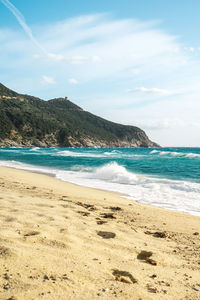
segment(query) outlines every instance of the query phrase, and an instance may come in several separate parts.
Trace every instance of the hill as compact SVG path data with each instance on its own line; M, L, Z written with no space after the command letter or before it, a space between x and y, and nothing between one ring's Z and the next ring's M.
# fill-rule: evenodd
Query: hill
M65 147L157 147L157 144L149 140L145 132L137 127L123 125L108 121L92 114L84 110L70 101L66 98L58 98L47 101L28 95L19 94L9 89L0 83L0 146L25 146L29 147L33 146L48 147L54 146Z

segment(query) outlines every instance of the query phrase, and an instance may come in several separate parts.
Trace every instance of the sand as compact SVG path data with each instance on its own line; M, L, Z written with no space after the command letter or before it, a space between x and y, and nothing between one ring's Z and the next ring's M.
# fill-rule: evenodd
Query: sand
M200 300L200 217L190 215L139 204L139 203L124 199L117 194L83 187L63 182L49 176L0 167L0 299L36 300L45 299L67 300L72 299L135 299L139 300L176 299Z

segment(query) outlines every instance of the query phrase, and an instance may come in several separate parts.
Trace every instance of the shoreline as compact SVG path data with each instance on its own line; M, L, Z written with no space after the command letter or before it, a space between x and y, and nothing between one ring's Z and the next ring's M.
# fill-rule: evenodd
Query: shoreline
M126 197L130 196L127 194L122 193L115 191L111 191L104 189L92 187L87 186L78 184L79 183L75 183L68 181L66 181L56 177L56 175L52 173L45 173L38 171L22 169L16 167L0 166L0 170L1 168L5 168L12 169L22 171L35 174L38 174L54 178L59 181L63 182L67 184L73 185L79 187L91 189L95 191L101 191L115 194L119 196L119 194L121 198L127 199ZM138 203L140 203L133 199L129 199L130 201L134 201Z
M21 171L44 175L54 178L62 182L68 183L74 185L78 187L88 188L90 189L102 191L112 193L119 195L122 199L127 199L125 200L133 201L137 203L142 205L149 206L175 212L187 214L198 217L200 217L200 212L193 211L193 213L191 212L180 210L173 208L163 207L160 205L156 205L149 203L140 202L139 200L134 199L128 194L118 191L106 189L98 187L89 186L85 185L81 185L81 184L68 181L57 177L56 174L41 171L37 170L28 170L24 168L18 168L14 166L0 166L0 168L6 168L13 169ZM33 165L29 165L33 167L33 168L38 166Z
M49 300L58 299L62 300L71 299L112 299L157 300L161 299L172 300L186 299L197 300L200 294L200 284L199 277L200 267L199 254L200 232L200 217L143 204L123 198L116 193L85 187L62 181L50 176L12 168L0 167L0 204L1 208L0 221L1 230L0 235L0 271L2 275L0 279L0 291L2 300L14 297L18 300L44 299ZM142 251L148 253L149 257L140 259Z

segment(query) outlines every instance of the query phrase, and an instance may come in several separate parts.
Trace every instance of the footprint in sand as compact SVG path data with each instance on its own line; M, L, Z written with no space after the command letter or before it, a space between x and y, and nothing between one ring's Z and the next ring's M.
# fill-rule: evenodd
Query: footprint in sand
M115 280L118 281L125 283L133 284L137 283L137 279L134 278L131 273L130 273L126 271L121 271L117 269L114 269L112 274L115 276Z
M67 232L68 234L68 230L65 228L61 228L60 231L60 233L66 233Z
M0 259L2 257L6 257L11 256L12 253L11 252L9 248L2 246L0 246Z
M16 209L12 209L8 211L12 212L18 212L20 210Z
M113 211L121 211L122 209L122 208L117 206L115 207L111 206L107 208Z
M137 256L137 259L141 260L152 265L157 265L157 262L154 260L150 258L153 254L151 251L146 251L145 250L141 251Z
M98 220L97 223L99 225L106 224L108 222L103 220Z
M96 233L98 234L98 235L105 239L115 238L116 234L112 232L100 231Z
M81 206L91 211L97 210L95 206L91 204L88 204L80 202L76 202L76 206L77 205Z
M68 205L62 204L63 205L59 205L64 208L68 208Z
M44 245L52 247L64 249L68 247L66 244L60 241L56 240L51 240L46 238L42 238L37 241Z
M103 213L102 212L101 217L109 219L116 219L116 218L113 213Z
M51 205L41 204L35 204L36 206L41 207L49 208L53 208L55 207Z
M36 231L31 231L29 232L25 234L24 233L24 237L35 236L40 234L40 232Z
M16 218L11 217L7 217L5 220L5 222L12 222L16 220Z
M87 216L87 217L91 214L88 212L80 211L76 211L80 214L82 214L82 216Z
M164 231L165 232L155 232L145 231L144 233L148 235L152 235L153 237L160 238L165 238L169 237L170 238L171 237L168 233Z

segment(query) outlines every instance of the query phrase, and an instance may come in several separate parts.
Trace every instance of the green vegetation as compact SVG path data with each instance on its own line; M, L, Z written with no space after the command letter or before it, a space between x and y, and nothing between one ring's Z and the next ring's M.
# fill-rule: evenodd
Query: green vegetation
M0 84L0 138L1 144L5 144L11 141L19 145L53 146L75 146L79 147L96 146L142 146L144 147L157 145L151 142L143 131L137 127L118 124L108 121L83 110L79 107L68 100L61 98L46 101L27 95L21 95L11 90Z

